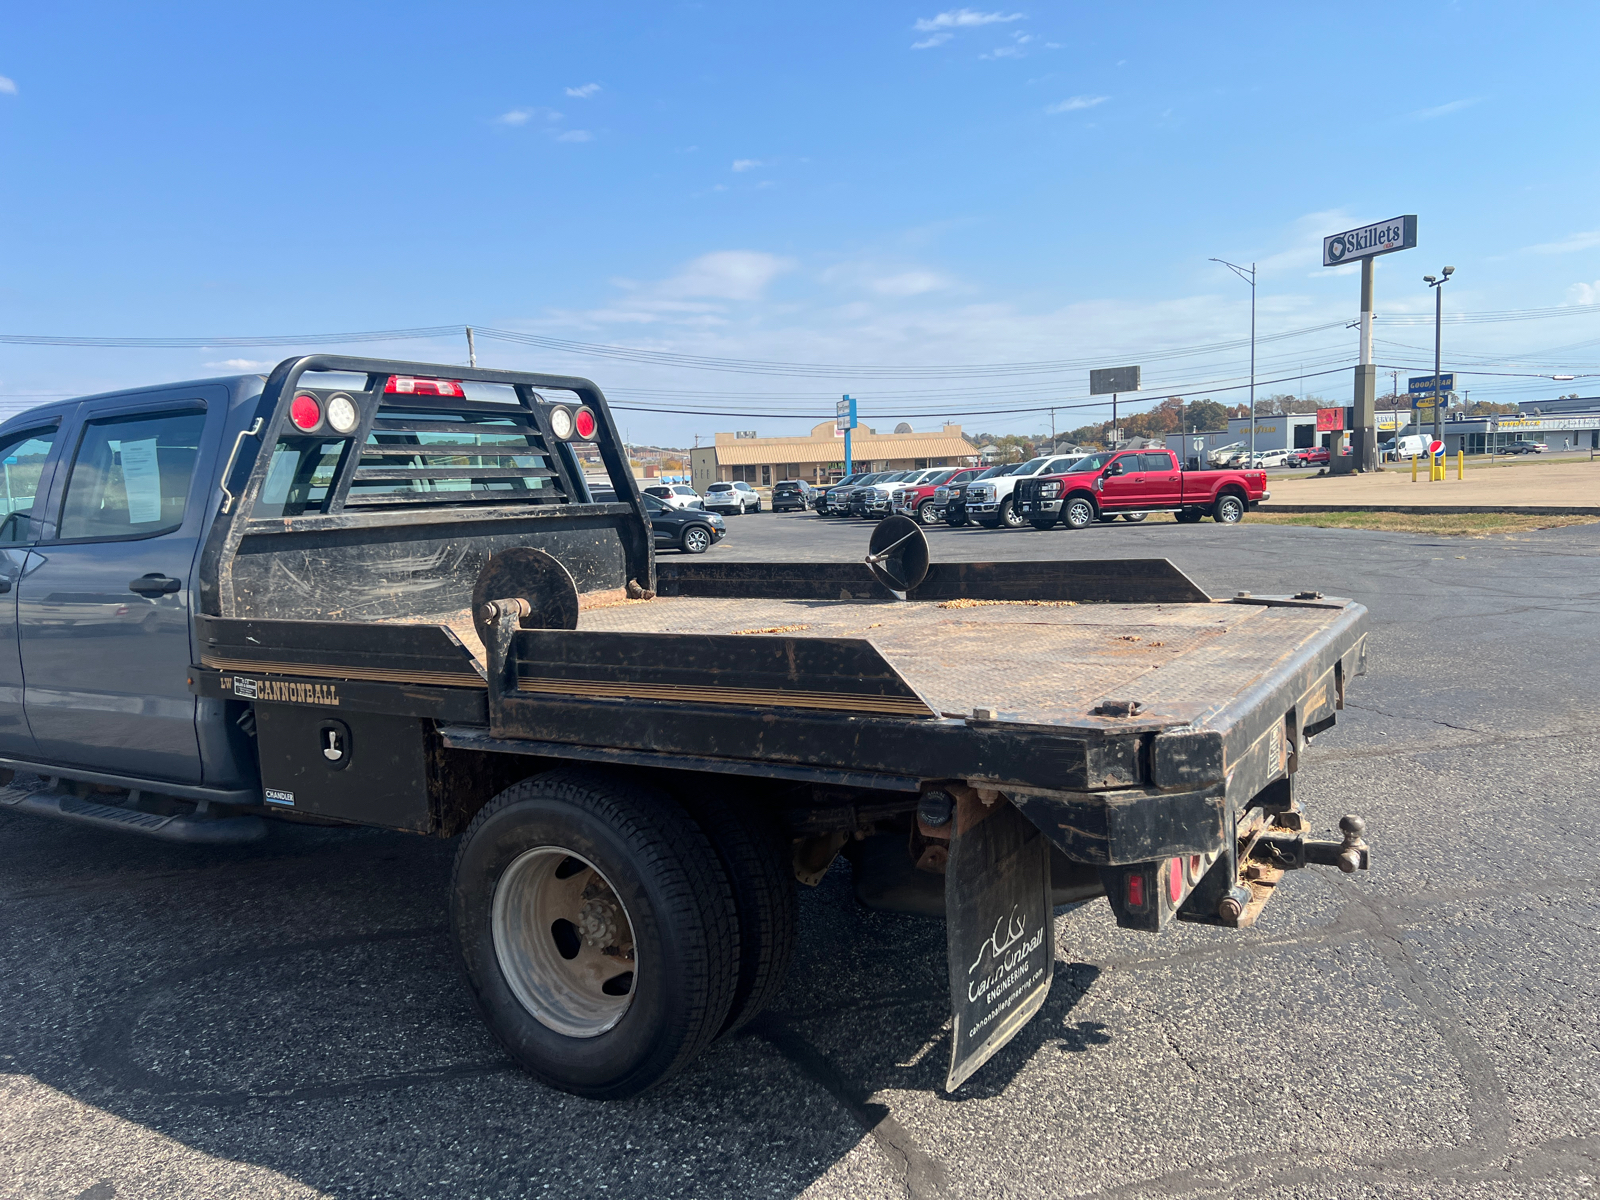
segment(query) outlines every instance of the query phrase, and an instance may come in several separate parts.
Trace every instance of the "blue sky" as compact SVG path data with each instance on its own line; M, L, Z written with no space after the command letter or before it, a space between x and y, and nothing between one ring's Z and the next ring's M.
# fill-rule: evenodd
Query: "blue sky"
M1208 257L1259 262L1261 335L1334 327L1261 344L1263 390L1313 392L1348 403L1358 281L1318 266L1321 235L1405 212L1419 214L1419 248L1379 261L1379 362L1431 368L1431 327L1389 323L1433 308L1420 275L1456 265L1446 307L1472 313L1572 306L1571 315L1447 326L1446 367L1532 374L1599 370L1600 298L1595 101L1587 52L1600 30L1594 5L1028 5L950 9L931 4L10 5L0 20L0 333L169 337L310 333L469 324L566 340L738 360L910 367L1051 360L1073 365L1040 374L710 371L483 339L483 364L587 374L609 392L633 438L680 444L721 429L798 432L826 416L842 390L861 396L866 420L1030 432L1050 418L1016 410L1058 404L1063 428L1102 414L1085 398L1087 363L1145 362L1147 388L1241 400L1248 352L1238 347L1171 355L1247 336L1249 289ZM216 373L281 356L275 348L127 349L0 345L0 403ZM1523 398L1600 387L1484 373L1469 382L1475 398ZM465 342L455 337L363 347L398 357L460 361Z

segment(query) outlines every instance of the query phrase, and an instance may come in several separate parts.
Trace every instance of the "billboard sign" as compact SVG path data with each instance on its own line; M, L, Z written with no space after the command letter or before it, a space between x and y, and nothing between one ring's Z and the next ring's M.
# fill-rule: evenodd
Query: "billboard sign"
M1135 392L1141 389L1141 367L1137 365L1117 368L1092 369L1090 373L1090 395L1096 395Z
M1321 432L1343 431L1344 427L1345 410L1342 406L1332 408L1318 408L1316 414L1316 431Z
M736 431L735 434L736 439L748 439L752 440L757 438L757 431Z
M1323 238L1323 266L1329 267L1413 247L1417 244L1417 219L1415 215L1405 215Z
M1435 376L1408 377L1408 394L1415 398L1431 398L1436 391L1442 396L1448 395L1454 388L1454 373L1441 373L1437 378L1437 386L1435 382Z

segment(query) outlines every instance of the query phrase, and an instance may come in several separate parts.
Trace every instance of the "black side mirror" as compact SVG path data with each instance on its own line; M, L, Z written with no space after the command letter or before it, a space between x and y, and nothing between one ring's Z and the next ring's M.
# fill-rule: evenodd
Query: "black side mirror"
M1123 461L1119 459L1114 461L1106 468L1106 475L1120 475L1124 473Z

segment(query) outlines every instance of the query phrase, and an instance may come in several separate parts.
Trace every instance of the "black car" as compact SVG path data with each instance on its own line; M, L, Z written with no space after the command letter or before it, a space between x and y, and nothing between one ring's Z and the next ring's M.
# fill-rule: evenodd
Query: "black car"
M688 554L701 554L725 536L727 528L721 515L698 508L677 508L669 506L653 496L646 494L642 496L657 548L674 547Z
M818 489L814 507L819 516L843 515L833 509L834 493L838 491L841 496L847 495L850 488L867 476L866 472L857 472L846 476L835 483L825 488Z
M773 484L771 492L771 505L773 513L794 510L805 511L812 505L815 491L809 484L799 480L784 480Z

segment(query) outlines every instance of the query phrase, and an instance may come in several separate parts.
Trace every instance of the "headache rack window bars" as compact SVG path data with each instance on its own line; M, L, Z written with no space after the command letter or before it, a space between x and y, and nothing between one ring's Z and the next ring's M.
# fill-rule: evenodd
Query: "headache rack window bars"
M379 407L357 461L345 503L345 508L523 502L537 505L569 502L569 497L531 411L508 412L504 407L470 404L435 404L426 407L385 403Z

